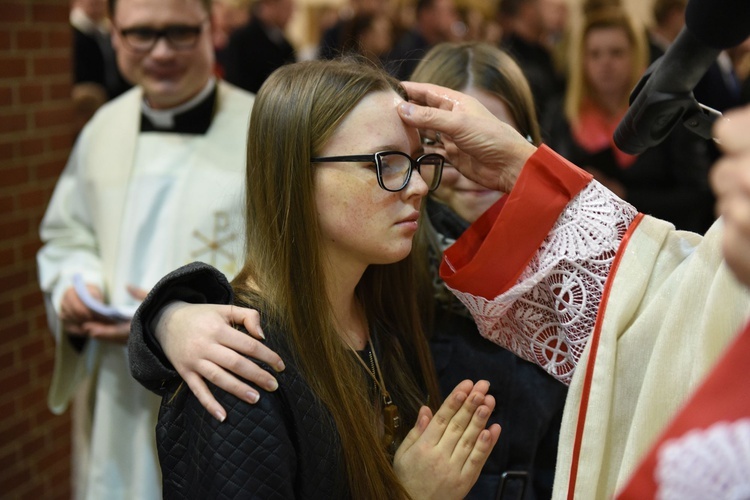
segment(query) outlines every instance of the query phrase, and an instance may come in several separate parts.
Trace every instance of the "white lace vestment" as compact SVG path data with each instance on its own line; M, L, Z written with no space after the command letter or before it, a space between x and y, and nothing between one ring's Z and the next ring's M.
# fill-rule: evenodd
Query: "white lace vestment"
M631 223L637 215L635 208L617 197L594 180L568 204L546 239L512 288L491 300L451 289L472 314L483 336L527 360L538 364L554 377L566 384L570 383L575 367L579 360L594 326L605 283L619 246Z

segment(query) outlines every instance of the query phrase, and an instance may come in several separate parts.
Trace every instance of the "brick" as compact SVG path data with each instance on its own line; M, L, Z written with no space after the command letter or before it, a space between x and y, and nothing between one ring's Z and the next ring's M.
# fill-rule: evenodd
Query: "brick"
M63 170L65 165L65 158L61 161L50 161L34 166L35 175L34 177L35 181L50 180L56 181L59 177Z
M2 86L0 89L0 107L5 106L11 106L13 103L13 88L10 86Z
M3 451L0 455L0 470L8 469L14 465L20 458L17 449L9 449ZM17 448L15 445L13 448Z
M66 106L63 107L57 106L54 108L37 111L35 114L35 123L36 127L41 128L58 126L70 124L72 119L72 110Z
M31 417L32 422L34 429L39 429L44 428L51 415L47 410L46 390L29 390L29 388L24 388L24 392L19 399L19 411L28 418Z
M39 307L43 305L43 298L40 290L34 288L34 291L26 294L20 299L21 310L25 311L29 310L35 307ZM39 344L38 347L39 351L45 347L45 343L40 339L34 343ZM22 348L22 356L24 352Z
M31 475L27 465L21 462L17 462L14 467L0 472L0 489L10 498L14 498L12 491L23 486L31 481Z
M55 449L46 452L41 459L37 460L37 464L41 470L45 470L53 467L61 463L67 462L70 458L69 453L64 449Z
M15 196L12 194L8 194L6 195L0 195L0 214L5 213L9 213L13 211L16 206ZM0 262L3 262L4 260L2 257L2 252L0 252Z
M17 187L29 182L29 169L25 167L2 168L3 187Z
M0 250L0 262L13 262L15 254L15 250L12 248L4 248ZM2 364L0 361L0 367ZM2 358L1 354L0 358Z
M36 429L36 431L24 437L25 439L19 443L20 454L27 457L33 455L37 451L42 449L45 447L47 439L43 432L43 429Z
M0 366L15 366L18 358L17 354L17 350L7 350L0 354ZM0 404L0 415L7 415L8 413L3 410L8 410L7 403L2 403L4 404ZM0 398L3 398L4 396L0 390Z
M22 367L21 369L15 368L6 369L0 372L0 387L3 387L6 394L9 394L20 389L23 389L25 385L29 383L31 379L30 373L27 367Z
M36 103L44 101L45 98L44 93L44 86L36 83L30 83L26 84L22 84L19 89L18 94L20 103L25 104Z
M71 473L70 462L68 462L65 467L53 473L50 477L50 482L54 487L53 491L49 491L43 498L51 500L68 500L72 498L70 486L70 477ZM68 448L68 455L70 455L70 451Z
M15 155L14 150L15 152L14 143L12 142L0 142L0 162L11 159Z
M48 435L52 438L53 442L58 442L62 436L65 436L70 433L71 427L70 413L65 413L62 415L54 415L51 411L47 410L45 412L50 419L47 428Z
M49 135L49 151L59 151L64 152L66 156L70 153L75 141L75 136L72 131L59 134Z
M18 205L20 209L39 208L45 207L48 200L47 191L42 189L32 189L32 190L19 194L18 199Z
M16 309L16 305L15 307L14 301L8 300L0 301L0 317L10 317L15 314ZM0 374L2 371L2 367L0 367ZM0 387L4 387L1 384Z
M21 246L21 253L22 257L26 258L35 259L36 254L41 247L41 242L38 238L34 238L31 242L26 243Z
M19 497L26 499L47 498L47 492L49 487L43 479L47 471L42 471L42 474L36 473L34 474L35 480L29 484L27 484L18 490Z
M26 22L28 19L28 10L24 3L25 2L2 2L0 5L0 18L3 24L8 23Z
M28 232L28 220L12 220L0 223L0 234L5 238L13 238L17 236L24 235Z
M19 50L31 50L40 49L44 46L43 39L44 41L43 33L37 30L26 29L24 30L19 30L16 34L16 48Z
M0 274L0 283L2 283L5 290L12 290L24 285L28 282L28 273L24 270L13 270L10 272ZM7 330L3 327L0 331L0 343L7 339L12 330ZM25 325L26 321L24 319L20 324Z
M47 32L47 46L55 48L67 47L71 47L71 29L66 25L60 28L56 29L52 29Z
M0 442L8 442L13 440L19 436L30 431L32 427L30 421L23 415L20 412L2 421L0 424Z
M4 115L2 120L0 120L0 134L25 131L28 129L28 121L26 113L3 113Z
M54 365L54 357L49 357L41 360L34 366L34 374L38 377L46 378L46 375L53 373Z
M71 95L71 84L69 80L64 83L58 83L52 84L48 86L49 92L49 98L52 100L69 100Z
M19 351L22 359L26 359L32 357L37 354L44 351L43 350L46 346L43 338L39 335L37 335L36 338L30 339L23 343ZM41 295L39 292L38 297L41 301Z
M28 72L28 66L26 58L17 56L0 56L0 78L18 78L26 76ZM0 12L0 19L2 15Z
M0 31L0 50L10 50L11 48L11 40L12 40L10 32L6 30L2 30L4 31Z
M65 4L57 5L44 4L42 5L34 5L32 8L32 20L35 22L64 23L68 22L69 16L69 6Z
M61 75L59 74L69 75L71 71L70 58L69 56L40 56L33 59L33 72L34 76L38 76Z
M44 150L45 143L44 139L37 137L34 137L20 141L20 152L22 156L26 158L32 156L43 154Z

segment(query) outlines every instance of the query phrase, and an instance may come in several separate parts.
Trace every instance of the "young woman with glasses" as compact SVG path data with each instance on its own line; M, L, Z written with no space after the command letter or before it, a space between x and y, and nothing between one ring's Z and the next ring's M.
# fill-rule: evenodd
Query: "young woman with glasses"
M436 154L424 154L417 129L404 126L396 110L404 95L397 82L374 68L349 62L311 62L285 66L272 75L256 96L248 137L246 262L230 286L214 268L195 263L164 278L138 312L131 340L131 362L136 378L158 352L151 328L156 311L187 287L212 296L223 291L227 302L259 310L267 345L284 358L287 368L277 375L279 390L248 398L254 406L213 386L213 394L228 411L220 421L207 414L198 400L172 371L151 387L164 395L157 432L165 498L234 498L245 495L280 498L462 498L470 490L499 435L499 425L483 429L495 403L485 381L460 383L442 406L416 300L412 240L421 227L420 208L424 197L439 184L444 159Z

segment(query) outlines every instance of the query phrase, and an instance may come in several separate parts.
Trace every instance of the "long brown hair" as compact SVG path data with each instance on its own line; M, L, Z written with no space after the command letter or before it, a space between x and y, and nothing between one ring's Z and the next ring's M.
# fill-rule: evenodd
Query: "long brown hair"
M505 103L520 133L531 138L534 144L539 144L541 140L531 89L518 64L507 53L496 47L482 42L465 42L463 43L441 43L432 48L419 63L410 77L412 81L436 84L459 91L472 87L488 92Z
M332 308L325 290L325 267L321 254L322 242L315 203L314 167L309 158L318 155L345 116L367 95L373 92L392 90L404 95L399 83L376 68L352 61L311 61L284 66L271 75L257 94L250 121L247 151L247 181L246 264L232 283L239 298L260 295L266 320L278 325L285 334L294 360L317 396L329 411L340 434L349 488L354 498L390 498L407 496L392 469L391 458L379 441L380 413L371 400L364 372L336 331ZM356 290L370 325L374 325L380 348L381 367L388 389L399 408L403 422L401 439L415 422L419 408L428 394L433 405L438 399L438 390L428 346L421 328L413 281L412 258L392 264L368 266Z

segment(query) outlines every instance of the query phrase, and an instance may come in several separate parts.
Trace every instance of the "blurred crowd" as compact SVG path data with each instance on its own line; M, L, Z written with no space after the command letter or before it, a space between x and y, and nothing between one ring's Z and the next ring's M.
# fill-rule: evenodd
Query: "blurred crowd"
M704 232L714 219L713 202L707 182L708 169L718 154L714 145L678 128L662 145L636 157L623 153L614 144L611 135L627 109L629 94L649 64L662 55L682 29L687 0L654 0L650 19L636 19L619 0L583 0L579 5L566 0L505 0L495 3L472 0L350 0L343 2L310 2L302 0L214 0L211 17L213 44L216 52L215 75L245 90L256 93L265 79L279 66L299 60L330 59L343 55L357 55L385 68L398 78L406 81L429 48L443 42L478 41L500 46L517 61L531 87L544 142L593 174L601 182L642 211L670 220L682 229ZM75 0L71 15L74 36L74 97L81 127L98 106L129 88L117 69L109 36L106 0ZM723 53L694 91L699 102L722 112L750 101L750 41Z

